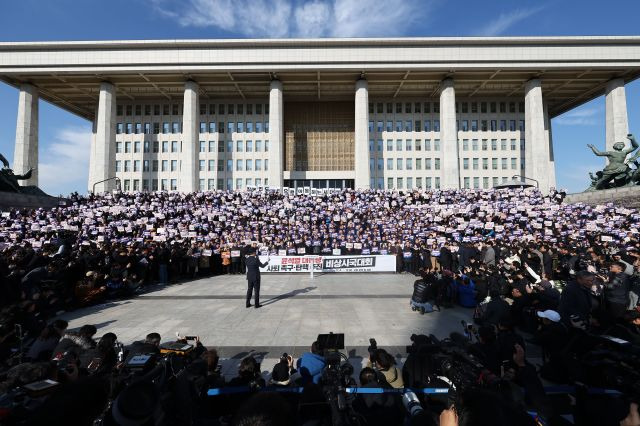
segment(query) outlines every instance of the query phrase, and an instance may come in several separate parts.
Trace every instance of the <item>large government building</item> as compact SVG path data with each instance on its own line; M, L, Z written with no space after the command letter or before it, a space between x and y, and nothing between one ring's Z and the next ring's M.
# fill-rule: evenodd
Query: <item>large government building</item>
M332 188L346 187L395 189L428 188L488 188L510 181L513 176L533 182L546 192L557 184L550 119L598 96L606 95L606 144L609 149L615 141L624 141L628 130L625 84L640 76L640 37L570 37L206 40L51 42L0 43L0 79L20 90L13 168L18 174L36 166L36 172L26 184L38 184L38 104L40 98L93 122L88 190L99 192L120 188L125 191L243 189L253 186ZM576 149L585 149L583 141L575 140Z

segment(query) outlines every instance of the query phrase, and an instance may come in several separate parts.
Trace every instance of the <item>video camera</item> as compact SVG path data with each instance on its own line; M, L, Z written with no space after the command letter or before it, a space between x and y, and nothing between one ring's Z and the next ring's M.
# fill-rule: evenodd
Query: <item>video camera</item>
M407 378L405 384L409 386L432 387L449 387L449 400L451 404L462 390L473 387L490 387L499 383L500 379L488 371L477 358L467 352L465 345L469 342L461 336L456 337L452 334L450 338L443 340L438 340L434 335L412 335L411 340L413 344L407 347L408 358L403 367L403 377Z
M325 360L325 366L322 372L320 383L322 387L323 394L331 410L332 422L333 426L355 424L355 413L352 407L352 402L353 396L346 393L346 387L352 386L356 385L351 376L353 375L353 368L348 361L348 357L339 351L344 349L344 333L330 334L319 334L316 340L318 345L318 349L322 352Z
M570 373L573 379L589 386L617 390L630 397L635 401L640 401L640 347L624 340L604 335L597 335L589 333L584 333L582 339L577 344L574 354L574 362L570 363ZM579 347L582 351L577 351Z
M159 353L147 353L146 351L127 353L123 345L116 341L115 348L118 360L122 364L121 368L116 370L116 374L112 377L110 401L102 415L95 420L94 425L113 424L112 413L112 408L117 402L119 396L129 388L152 384L157 391L161 400L169 398L172 389L178 379L187 371L186 369L200 354L197 336L180 337L177 333L177 340L159 345ZM158 408L162 411L164 407L164 402L162 407Z

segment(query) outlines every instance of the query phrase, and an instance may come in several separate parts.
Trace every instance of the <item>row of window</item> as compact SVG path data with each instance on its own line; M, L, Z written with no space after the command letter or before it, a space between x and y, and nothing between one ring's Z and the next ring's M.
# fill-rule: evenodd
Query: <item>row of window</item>
M408 190L415 189L440 189L440 177L424 177L405 177L407 178L399 177L396 178L388 177L386 189ZM482 188L487 189L494 187L502 183L508 183L509 177L464 177L463 184L465 189L470 189L473 181L473 189L481 189L481 178L482 180ZM370 182L371 188L384 189L384 178L371 178Z
M122 188L125 192L134 191L155 191L159 190L168 191L170 190L175 191L179 188L177 179L126 179L122 179ZM239 178L235 179L235 188L233 179L229 178L226 181L226 190L239 189L243 189L243 187L257 186L268 185L268 179L254 178ZM199 179L199 190L202 191L208 190L225 189L225 179Z
M498 139L470 139L462 139L462 150L467 151L471 150L478 151L481 145L482 151L489 151L489 145L492 151L497 151L498 147L503 151L509 150L514 151L519 149L525 150L525 139L520 139L519 145L517 139L500 139L498 144ZM423 140L419 139L395 139L386 139L386 152L399 151L424 151L432 151L440 151L440 140L436 139L432 140L428 139ZM375 140L369 139L369 152L381 152L385 149L383 139Z
M491 181L489 177L482 177L482 189L490 189L490 182L491 182L491 187L495 187L501 183L507 183L510 179L507 177L500 177L502 178L495 177L491 177ZM463 177L463 186L466 190L471 188L471 177ZM480 189L480 177L473 177L473 189Z
M423 140L419 139L414 140L410 139L396 139L394 144L394 139L386 139L386 151L414 151L412 150L419 151L430 151L440 151L440 139L436 139L432 140L428 139ZM369 151L372 152L377 151L382 153L384 146L384 142L382 139L378 139L374 144L374 140L370 139L369 142Z
M215 133L224 134L226 129L226 133L269 133L269 127L268 121L226 122L226 127L224 122L215 122L199 122L199 129L200 133ZM118 122L116 125L116 134L178 134L182 132L182 122L146 122L126 123Z
M387 170L394 170L394 164L395 164L395 170L414 170L414 160L415 162L415 170L422 170L423 164L423 158L412 159L414 158L396 158L394 162L394 158L386 158L386 170L384 167L384 160L380 158L377 159L369 158L369 168L373 171L375 167L378 171ZM440 170L441 164L440 158L424 158L424 170L432 170L432 159L433 161L433 170Z
M368 125L369 132L410 132L414 131L435 132L440 132L440 120L415 120L377 121L369 120ZM525 120L506 120L456 120L456 131L518 131L525 132ZM116 126L116 134L180 134L182 130L182 122L126 123L118 122ZM269 133L269 122L226 122L226 130L227 134L238 133ZM214 133L225 134L225 122L199 122L199 133Z
M498 139L491 139L490 141L487 139L483 139L480 141L477 139L462 139L462 151L469 151L471 147L471 151L478 151L480 145L482 150L483 151L487 151L490 145L492 151L498 151ZM516 139L510 139L507 145L507 139L500 139L500 143L499 146L500 150L505 151L509 148L511 151L515 151L519 148L524 151L525 148L525 139L520 139L519 145Z
M221 141L199 141L199 153L210 152L225 152L225 144L227 152L234 152L234 144L235 146L235 152L269 152L269 140L250 140L242 141L238 141ZM140 153L141 146L144 153L149 153L151 148L153 153L161 152L166 153L170 152L175 153L182 152L182 141L149 141L119 142L116 142L116 153Z
M117 160L115 164L115 172L156 172L160 171L165 172L175 172L180 171L182 162L178 160ZM268 159L258 159L236 160L234 170L234 160L229 160L226 160L226 171L230 172L234 171L268 171ZM199 160L199 171L214 171L225 172L225 160Z
M374 131L380 133L384 131L389 132L408 132L417 131L432 132L440 132L440 120L407 120L385 121L387 122L370 120L368 124L369 132L374 134ZM525 120L519 120L518 124L516 120L456 120L456 131L485 131L514 131L518 130L524 133L525 127Z
M399 114L403 113L407 114L416 113L440 113L440 102L395 102L395 106L393 102L379 102L377 103L369 102L369 114ZM525 107L524 102L507 102L488 102L484 101L480 102L464 102L455 102L455 113L525 113Z
M269 113L269 104L199 104L199 115L215 115L213 114L223 115L227 114L232 115L260 115ZM181 115L182 111L182 104L166 104L124 105L120 104L116 106L116 112L117 116L141 116L143 115L148 116L152 115L156 116L163 115Z
M440 189L440 177L424 177L424 181L422 177L415 177L415 187L414 184L414 177L409 177L405 178L401 177L396 178L390 177L387 180L387 185L386 189L396 189L400 190L409 189ZM371 178L370 182L371 188L384 189L384 178Z
M504 170L510 169L509 168L508 166L510 162L510 167L513 171L514 170L518 169L518 158L511 157L509 162L509 158L491 158L491 170L498 170L498 161L500 160L501 169ZM480 158L472 158L471 160L472 170L479 170L480 164ZM470 158L462 158L462 166L463 170L469 170L470 162ZM489 158L482 158L482 170L489 170ZM525 165L522 164L519 166L523 167Z
M432 102L369 102L369 114L430 113L440 113L440 102ZM524 102L499 102L493 101L469 102L455 102L456 113L525 113ZM130 104L126 105L118 104L116 110L116 116L156 116L181 115L183 111L182 104ZM201 104L199 106L199 115L255 115L269 114L269 104Z

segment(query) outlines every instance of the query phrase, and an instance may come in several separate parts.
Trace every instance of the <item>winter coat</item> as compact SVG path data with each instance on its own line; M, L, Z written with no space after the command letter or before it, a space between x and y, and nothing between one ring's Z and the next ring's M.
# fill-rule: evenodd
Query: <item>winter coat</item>
M456 281L456 290L458 294L458 301L461 306L471 308L476 306L475 293L475 285L473 281L469 280L469 284L467 285L460 281Z
M325 361L323 356L307 352L306 352L297 360L297 367L298 371L302 377L303 381L307 383L311 381L316 384L318 384L321 378L323 370L325 366Z
M65 352L74 351L78 353L82 351L94 348L96 345L95 341L89 337L80 335L76 333L70 332L63 335L53 352L53 355L64 354Z
M510 318L510 309L509 305L506 301L499 297L492 297L490 301L487 303L482 320L483 324L488 324L497 325L501 320Z
M612 274L605 288L605 299L610 303L628 305L629 293L629 276L623 272Z
M573 280L567 284L562 293L558 308L558 312L561 316L563 322L569 326L571 323L570 318L573 314L582 320L588 320L591 312L592 306L591 296L588 290Z

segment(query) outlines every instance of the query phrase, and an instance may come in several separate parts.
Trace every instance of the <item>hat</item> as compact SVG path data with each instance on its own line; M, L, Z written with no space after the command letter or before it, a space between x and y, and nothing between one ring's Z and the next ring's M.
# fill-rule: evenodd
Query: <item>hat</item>
M543 318L545 318L553 322L559 322L561 318L559 313L553 310L546 310L541 312L537 312L538 317Z

